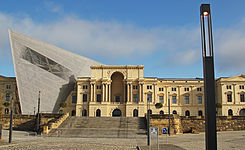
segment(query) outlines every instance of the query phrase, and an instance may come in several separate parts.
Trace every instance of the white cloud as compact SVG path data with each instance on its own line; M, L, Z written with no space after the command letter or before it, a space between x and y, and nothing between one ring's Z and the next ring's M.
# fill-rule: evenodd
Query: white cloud
M7 32L8 28L35 38L48 43L53 44L79 54L87 56L93 56L93 58L98 58L110 60L112 65L114 59L119 59L123 60L128 59L133 59L139 55L143 57L152 56L160 55L162 59L167 60L168 64L173 65L191 65L197 63L200 59L201 51L200 30L199 26L195 28L186 26L175 28L143 28L135 25L125 24L114 22L92 21L85 20L72 16L66 16L62 19L46 23L38 23L27 17L18 18L12 15L0 13L0 22L1 26L0 31L0 58L7 57L6 52L10 53L8 33ZM245 22L241 22L236 28L229 28L218 30L214 33L215 41L215 53L216 65L219 69L240 71L245 69L245 61L244 57L245 53L245 27L244 29ZM103 61L98 59L97 59L97 61ZM156 59L152 57L151 59Z
M45 8L51 12L55 13L59 13L63 11L63 9L62 5L54 3L53 1L44 1L44 4Z

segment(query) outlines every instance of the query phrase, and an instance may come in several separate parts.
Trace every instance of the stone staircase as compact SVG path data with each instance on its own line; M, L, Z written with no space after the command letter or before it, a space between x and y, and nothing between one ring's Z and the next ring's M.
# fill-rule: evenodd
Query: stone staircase
M69 116L57 129L53 129L49 135L52 136L73 137L77 137L98 138L145 138L146 134L146 119L143 117L81 117Z

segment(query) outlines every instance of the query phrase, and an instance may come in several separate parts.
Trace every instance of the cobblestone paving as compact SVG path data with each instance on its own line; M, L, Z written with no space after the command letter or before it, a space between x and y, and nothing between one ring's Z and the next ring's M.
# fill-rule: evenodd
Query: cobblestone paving
M147 142L146 138L132 139L108 138L72 138L52 137L32 136L28 136L28 132L22 132L14 131L12 144L8 144L8 131L4 130L3 135L4 142L0 142L0 150L61 150L136 150L137 145L145 148ZM172 150L177 150L181 149L190 150L205 150L204 133L199 134L193 134L175 135L168 137L168 144L166 141L166 136L160 136L159 141L161 145L160 147L166 148ZM218 132L218 150L245 150L245 131L229 131L225 132ZM156 144L156 139L152 139L152 144Z

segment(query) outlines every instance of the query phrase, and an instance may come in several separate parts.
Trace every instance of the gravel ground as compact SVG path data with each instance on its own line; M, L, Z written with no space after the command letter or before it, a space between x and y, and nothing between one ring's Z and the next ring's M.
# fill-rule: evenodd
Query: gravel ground
M145 148L147 142L146 138L134 139L107 138L73 138L53 137L33 136L28 136L29 134L28 132L16 131L13 132L13 140L12 144L8 144L8 131L3 129L3 136L4 142L0 142L0 150L61 150L136 150L137 145ZM172 150L183 149L190 150L205 150L205 144L204 139L205 133L201 133L199 134L191 134L175 135L168 137L168 143L166 140L166 136L160 136L159 141L160 147L164 147ZM245 131L227 131L225 132L220 132L216 135L218 135L218 150L245 150ZM152 139L152 144L156 144L156 139Z

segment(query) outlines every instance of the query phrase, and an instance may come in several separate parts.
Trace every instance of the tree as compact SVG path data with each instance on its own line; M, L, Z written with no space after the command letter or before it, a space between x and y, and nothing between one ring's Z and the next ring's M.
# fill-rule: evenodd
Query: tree
M162 103L156 103L155 105L156 109L159 109L163 107Z
M2 104L6 107L7 107L11 104L9 102L5 102Z
M64 108L68 105L64 102L63 102L59 104L61 105L59 106L62 108Z

